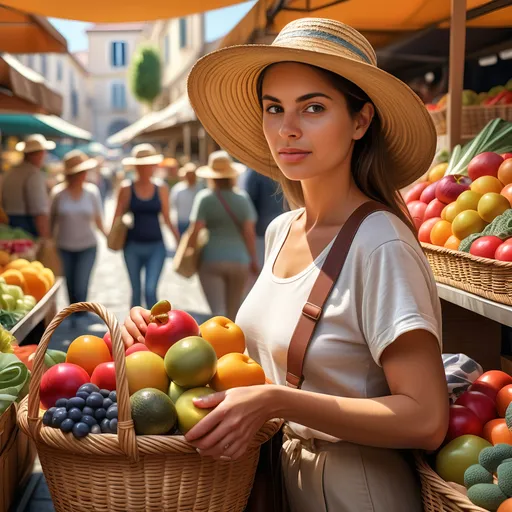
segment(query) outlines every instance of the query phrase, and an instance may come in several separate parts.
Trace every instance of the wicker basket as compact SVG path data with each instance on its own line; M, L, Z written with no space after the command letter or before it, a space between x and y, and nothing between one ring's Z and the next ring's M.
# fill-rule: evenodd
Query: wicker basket
M475 505L463 494L459 492L445 482L431 467L426 460L422 452L415 452L415 462L416 468L420 477L422 490L422 498L425 512L488 512L485 510Z
M512 121L512 105L497 105L491 106L479 105L477 106L467 106L462 108L462 114L461 133L464 138L471 138L476 136L486 125L490 121L497 118L500 118L506 121ZM437 135L445 135L447 131L447 109L446 107L433 111L429 111L433 120L436 129Z
M57 512L124 512L129 511L236 512L244 510L252 486L259 455L260 445L271 438L281 426L281 420L268 421L257 434L245 456L235 461L218 461L202 456L181 436L136 436L131 415L124 351L118 321L101 305L89 303L79 303L66 308L55 317L45 332L35 356L29 396L22 401L18 413L18 422L23 431L34 439L47 483ZM39 391L43 368L44 354L54 330L70 314L79 311L92 311L102 318L111 332L115 365L119 413L118 434L90 435L78 440L70 434L64 434L59 430L43 426L39 406Z
M491 259L476 257L468 253L440 247L429 244L421 243L437 282L449 285L502 304L512 305L512 262L503 262Z

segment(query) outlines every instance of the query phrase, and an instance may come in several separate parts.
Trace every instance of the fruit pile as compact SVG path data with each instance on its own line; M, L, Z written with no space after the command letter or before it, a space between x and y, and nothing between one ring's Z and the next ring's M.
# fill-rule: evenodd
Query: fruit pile
M0 254L0 264L5 265L6 256L9 258L14 255L24 255L30 253L35 247L34 241L32 235L20 228L14 228L7 225L8 220L5 216L5 213L0 208L0 250L2 254Z
M472 236L469 252L476 256L505 261L512 261L512 233L497 231L486 236L476 236L489 226L488 231L492 232L491 222L498 224L504 214L511 215L512 201L512 153L500 155L490 152L484 152L474 157L468 165L468 176L455 174L445 175L447 163L439 164L429 171L428 182L419 183L410 189L404 198L410 213L418 230L419 241L455 250L461 250L465 246L464 240Z
M150 321L143 343L139 342L125 350L126 375L135 430L138 435L185 434L212 410L197 408L193 402L194 398L235 387L265 384L267 379L261 366L244 354L245 338L243 331L226 317L214 317L199 326L192 316L184 311L173 309L168 301L161 301L152 308ZM40 386L40 402L44 411L43 424L80 437L93 433L115 433L117 428L117 405L112 397L117 392L115 366L112 357L112 341L108 331L103 339L91 335L79 336L69 346L65 361L46 367ZM115 404L108 404L109 398Z

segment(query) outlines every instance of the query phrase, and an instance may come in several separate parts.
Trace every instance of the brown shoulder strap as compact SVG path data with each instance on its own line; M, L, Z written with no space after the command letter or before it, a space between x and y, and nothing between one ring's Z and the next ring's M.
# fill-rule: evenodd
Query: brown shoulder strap
M288 387L299 388L302 384L304 362L307 350L317 324L322 315L324 306L331 293L333 287L341 273L353 240L362 222L371 214L378 211L391 211L386 205L373 201L368 201L356 209L342 227L333 244L316 280L306 303L303 307L302 312L290 342L287 355L287 373L286 378Z
M215 193L225 210L228 214L236 226L242 236L243 236L243 227L242 225L233 212L229 206L227 202L220 192L219 190L215 190Z

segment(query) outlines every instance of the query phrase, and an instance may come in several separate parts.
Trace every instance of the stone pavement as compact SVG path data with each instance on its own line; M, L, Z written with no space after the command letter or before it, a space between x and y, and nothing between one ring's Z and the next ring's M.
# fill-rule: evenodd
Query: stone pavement
M97 260L91 281L88 300L102 304L122 322L129 312L130 300L130 285L122 254L109 251L102 236L99 243ZM185 279L172 271L172 256L175 245L173 238L164 227L169 256L166 261L158 289L158 299L168 299L176 309L186 310L201 324L209 315L210 311L197 278ZM51 498L38 461L36 461L33 474L25 489L20 491L20 497L12 512L54 512ZM102 336L106 330L105 324L96 316L92 314L86 318L79 319L74 327L69 317L58 327L51 339L50 348L67 350L67 346L79 335L90 333ZM69 304L65 285L59 292L57 301L59 310ZM108 199L105 206L106 214L106 226L110 225L115 205L112 199Z

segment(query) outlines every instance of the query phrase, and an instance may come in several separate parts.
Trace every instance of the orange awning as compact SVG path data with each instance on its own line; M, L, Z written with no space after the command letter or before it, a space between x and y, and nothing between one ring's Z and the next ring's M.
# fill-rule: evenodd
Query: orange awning
M67 51L67 43L65 39L45 18L24 13L3 4L3 1L0 5L0 51L12 53L63 53ZM17 5L17 0L12 5Z

